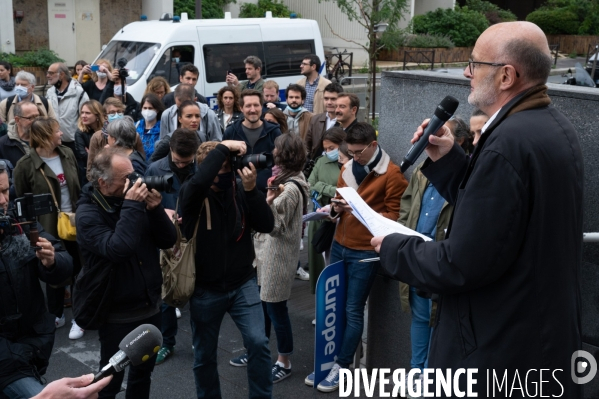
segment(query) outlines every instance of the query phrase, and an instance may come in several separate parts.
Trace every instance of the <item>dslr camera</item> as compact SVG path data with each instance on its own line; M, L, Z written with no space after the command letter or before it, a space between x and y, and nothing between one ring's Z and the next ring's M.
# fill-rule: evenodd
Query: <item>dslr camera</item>
M133 186L136 181L140 178L142 179L142 184L145 183L148 190L154 189L159 192L173 193L173 189L172 187L174 182L172 173L166 174L162 176L148 176L144 177L133 171L128 177L129 181L129 189Z
M249 163L251 162L257 170L269 168L274 165L273 155L271 153L249 154L240 157L238 153L232 153L230 157L231 161L231 167L233 171L234 171L248 167L249 169Z

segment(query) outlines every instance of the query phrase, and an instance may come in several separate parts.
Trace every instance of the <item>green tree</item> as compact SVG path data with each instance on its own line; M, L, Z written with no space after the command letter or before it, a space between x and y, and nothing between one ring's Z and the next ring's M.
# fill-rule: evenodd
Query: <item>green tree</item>
M234 0L202 0L202 19L213 19L224 18L224 7L228 4L237 2ZM180 15L184 12L188 13L190 19L196 19L195 10L195 6L196 0L174 0L174 15Z
M486 18L481 12L471 10L466 7L461 8L457 6L453 9L443 9L439 8L422 15L415 16L412 20L413 33L418 34L428 34L448 36L457 47L465 47L472 46L483 31L487 29L489 24Z
M363 48L369 55L367 88L365 109L366 113L366 120L370 121L370 102L373 86L376 82L372 81L372 75L374 71L375 62L379 53L383 48L392 49L396 47L398 42L396 39L397 35L401 34L398 24L403 17L403 13L407 11L408 7L407 0L323 0L326 1L335 1L341 12L345 14L350 21L356 21L367 30L367 41L366 45L353 40L347 39L334 32L325 16L328 25L334 35L346 41L351 42ZM383 24L387 24L386 30L377 39L377 30L374 28Z
M271 11L274 18L275 17L288 18L294 12L288 9L288 7L277 0L259 0L257 4L249 3L245 3L240 7L240 11L239 18L260 18L264 17L266 11ZM296 16L301 17L299 14Z

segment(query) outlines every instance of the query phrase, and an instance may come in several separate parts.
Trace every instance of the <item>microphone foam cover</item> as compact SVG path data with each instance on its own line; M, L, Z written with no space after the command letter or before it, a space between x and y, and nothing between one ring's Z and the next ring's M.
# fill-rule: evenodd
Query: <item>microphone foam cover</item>
M149 324L144 324L139 326L129 333L119 344L119 349L123 351L133 366L139 365L151 359L158 351L162 345L163 339L161 331L153 325Z
M435 110L435 116L445 122L451 118L457 109L459 104L459 102L455 97L451 96L446 96Z

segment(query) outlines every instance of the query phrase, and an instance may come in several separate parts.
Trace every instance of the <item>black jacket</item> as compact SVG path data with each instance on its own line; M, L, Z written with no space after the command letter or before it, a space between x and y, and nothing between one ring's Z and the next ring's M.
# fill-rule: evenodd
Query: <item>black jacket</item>
M175 105L174 95L174 91L172 92L167 94L163 97L162 101L165 106L165 109L167 109L174 105ZM195 92L196 101L204 104L209 105L206 98L196 91Z
M75 157L77 161L79 175L80 177L80 182L81 186L87 183L86 173L88 158L88 152L89 151L85 150L90 148L90 144L91 138L95 132L83 132L78 128L75 135Z
M226 292L238 288L257 274L253 266L254 250L251 234L252 230L263 233L270 233L274 227L274 217L264 195L256 188L249 192L244 191L243 186L239 183L224 192L217 193L210 188L221 167L230 154L227 147L219 144L210 152L198 167L193 177L185 182L180 193L184 235L189 239L193 236L196 223L200 214L199 225L196 240L196 285L208 290ZM207 210L202 208L205 198L208 198L211 218L211 230L207 230Z
M274 142L277 137L281 135L279 125L271 123L262 119L264 124L264 128L260 137L254 147L250 147L246 136L242 127L243 120L240 120L228 126L223 136L223 140L231 140L244 141L248 145L246 154L272 153L274 149ZM266 168L258 171L257 186L264 194L266 191L267 181L272 175L272 168Z
M136 123L141 117L141 106L130 93L126 93L125 98L125 106L126 108L124 114L132 117ZM110 97L114 97L114 81L108 80L101 97L99 101L102 104L104 104L105 100Z
M448 154L436 162L426 161L422 171L444 198L455 207L445 241L425 242L419 238L395 234L386 237L381 248L382 265L397 278L418 288L441 295L430 350L429 367L439 369L478 368L478 393L485 396L486 370L495 369L498 375L508 370L508 386L513 382L515 369L519 370L523 385L526 371L536 369L537 373L527 377L531 389L540 369L563 370L554 373L563 389L548 372L543 377L543 395L579 398L581 385L574 384L570 374L571 355L581 348L581 309L579 279L582 251L583 160L577 134L570 122L552 106L528 109L508 115L522 97L518 97L504 106L481 138L469 163L462 149L456 144Z
M146 203L129 200L123 200L120 207L112 200L112 212L107 211L92 198L93 186L89 184L84 187L78 203L76 220L77 238L85 263L82 273L98 264L105 264L107 260L116 268L111 307L108 318L124 318L145 312L150 308L155 308L160 300L161 293L162 277L159 261L159 249L172 248L177 238L175 229L161 204L153 210L146 210Z
M22 144L16 140L10 139L8 135L3 135L5 136L0 137L0 159L4 159L9 160L14 167L17 164L18 160L22 158L26 153L24 148Z
M38 222L38 229L41 236L54 243L55 251L55 265L49 269L43 266L31 248L21 259L13 254L3 253L0 257L0 392L9 384L24 377L34 377L38 379L45 373L54 343L55 317L48 312L45 303L45 298L39 280L52 284L60 284L72 275L72 258L62 247L59 240L46 233Z

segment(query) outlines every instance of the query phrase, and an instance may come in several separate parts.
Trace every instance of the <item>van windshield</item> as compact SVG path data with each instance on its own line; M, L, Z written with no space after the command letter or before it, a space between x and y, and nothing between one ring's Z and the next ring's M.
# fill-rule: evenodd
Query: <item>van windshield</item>
M159 50L161 45L157 43L133 42L129 41L111 41L98 57L100 59L107 59L112 63L114 68L118 68L118 60L124 58L127 62L126 67L129 73L127 80L127 85L132 85L141 77L148 66L151 62L155 55Z

